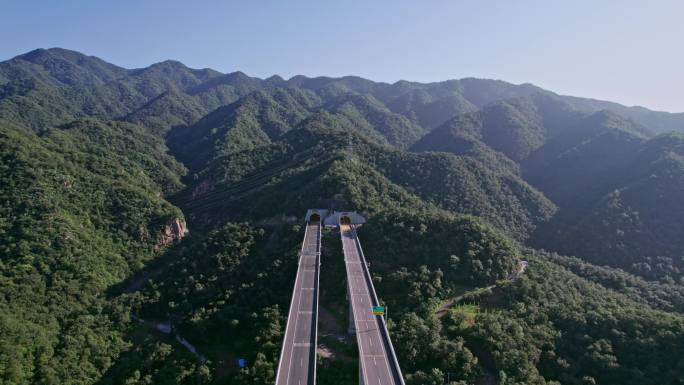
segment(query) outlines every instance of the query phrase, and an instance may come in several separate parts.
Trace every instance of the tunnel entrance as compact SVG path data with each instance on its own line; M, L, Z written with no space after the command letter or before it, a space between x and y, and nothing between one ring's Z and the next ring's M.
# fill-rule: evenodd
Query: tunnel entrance
M340 224L347 225L351 225L351 221L350 217L346 216L342 216L341 218L340 216Z
M321 219L320 214L316 213L314 213L310 216L309 221L312 222L320 222Z

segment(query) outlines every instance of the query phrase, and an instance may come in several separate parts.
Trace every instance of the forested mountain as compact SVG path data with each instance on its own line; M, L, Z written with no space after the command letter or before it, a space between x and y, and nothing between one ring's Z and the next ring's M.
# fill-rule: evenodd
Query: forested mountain
M176 95L170 106L183 106L177 111L160 110L162 120L170 115L182 116L191 112L195 103L203 109L196 118L219 106L233 101L260 86L262 82L245 84L241 76L227 76L212 70L193 70L176 61L166 61L141 69L126 70L75 52L59 49L44 50L40 49L4 62L0 66L0 83L2 99L0 103L3 118L37 130L67 122L74 117L94 116L104 118L120 118L137 113L138 118L153 114L153 110L144 112L155 105L150 103L167 93L171 96ZM206 88L206 83L213 84Z
M577 170L577 158L586 159L584 176L589 175L586 179L578 177L578 184L585 183L587 187L583 190L577 190L563 203L558 202L561 209L557 218L538 234L534 243L563 252L581 256L593 262L623 267L647 278L681 281L684 273L683 244L681 239L682 219L684 208L681 198L684 191L684 137L680 134L664 134L649 140L639 140L634 136L625 138L620 142L614 142L601 152L590 149L590 142L575 150L573 166L561 170ZM549 178L545 178L545 183L549 183Z
M518 384L684 384L684 200L684 116L555 94L532 85L470 78L425 84L405 81L387 84L356 77L253 78L239 71L227 74L168 61L130 70L65 49L38 49L0 64L0 384L273 384L302 235L302 216L309 207L357 210L369 219L359 232L381 300L390 310L389 328L407 384ZM323 235L321 346L317 378L322 385L357 382L358 371L353 340L344 337L347 321L343 262L339 234L328 228ZM247 359L246 368L238 368L237 358Z
M128 344L122 337L123 325L115 321L131 317L112 307L104 294L105 290L125 279L151 261L160 247L184 233L163 230L183 214L159 195L179 190L182 166L164 152L162 140L145 133L142 128L117 122L76 121L57 130L50 130L40 137L4 122L0 128L1 172L0 269L2 273L0 304L0 327L1 332L0 366L4 383L61 383L67 380L73 383L90 383L99 378L112 361Z
M320 106L322 100L316 95L306 90L277 88L257 91L229 105L218 108L205 116L194 124L187 126L179 126L170 132L167 138L170 147L177 157L193 170L201 170L213 158L268 144L308 116L313 108Z
M608 110L590 113L577 110L562 98L542 93L526 97L510 99L490 104L477 111L458 116L431 131L411 148L415 151L440 151L472 156L474 152L482 153L488 149L502 153L518 165L522 178L540 191L560 209L545 226L539 226L531 241L533 245L568 254L581 256L591 261L623 268L653 279L681 279L682 244L676 234L683 230L679 218L684 206L681 202L680 170L678 164L681 157L679 150L680 134L665 134L654 136L656 131ZM625 201L620 194L628 192L629 201Z
M479 159L448 154L414 154L377 144L360 133L355 133L353 124L326 112L313 115L272 144L214 158L207 169L199 175L176 201L187 213L195 214L195 206L199 212L211 216L231 210L244 211L245 216L239 218L256 220L284 214L296 215L312 204L325 207L336 201L336 205L353 207L365 211L382 211L385 206L393 206L397 200L416 209L420 205L434 206L450 211L480 216L520 239L524 239L536 225L548 219L555 209L554 205L526 183L515 173L503 168L492 167Z
M460 115L448 121L425 136L412 147L415 151L437 150L458 153L466 151L473 146L484 145L504 154L509 158L517 162L527 158L531 153L543 145L546 141L577 121L584 114L572 108L557 97L542 92L525 97L508 99L489 104L475 112Z

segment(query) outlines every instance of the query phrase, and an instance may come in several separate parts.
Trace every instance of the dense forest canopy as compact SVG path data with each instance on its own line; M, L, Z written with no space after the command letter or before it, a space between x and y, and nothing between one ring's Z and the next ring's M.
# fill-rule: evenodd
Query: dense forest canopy
M590 384L684 384L684 120L684 116L589 99L559 95L532 85L470 78L425 84L405 81L387 84L356 77L255 78L239 72L225 74L169 61L129 70L71 50L39 49L0 63L0 384L273 384L303 232L303 213L312 207L357 210L369 220L358 230L381 302L390 310L389 328L407 384ZM344 274L339 233L327 228L323 235L319 383L344 385L359 380L355 342L348 337Z

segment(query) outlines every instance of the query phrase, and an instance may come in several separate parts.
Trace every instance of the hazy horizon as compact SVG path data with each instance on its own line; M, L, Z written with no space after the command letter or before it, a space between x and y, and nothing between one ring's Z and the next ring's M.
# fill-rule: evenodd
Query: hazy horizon
M400 80L432 82L471 77L501 80L516 84L529 83L560 94L604 100L668 112L684 112L684 93L678 90L684 86L684 53L675 48L684 28L677 20L684 12L684 3L669 0L646 4L635 1L596 4L586 1L560 5L534 1L500 4L486 1L479 4L387 2L372 3L324 4L300 1L284 4L273 2L252 3L210 1L197 8L178 1L137 3L129 1L101 5L79 0L66 4L31 1L3 4L6 10L0 17L0 32L14 38L0 46L0 60L6 60L34 49L57 47L78 51L126 68L138 68L166 60L177 60L192 68L210 68L223 72L239 71L263 79L275 74L287 79L295 75L336 77L357 76L375 81L393 83Z

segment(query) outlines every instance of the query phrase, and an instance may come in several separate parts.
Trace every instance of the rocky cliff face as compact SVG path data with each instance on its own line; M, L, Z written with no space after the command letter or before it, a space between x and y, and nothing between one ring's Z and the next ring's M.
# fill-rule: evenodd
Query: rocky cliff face
M164 226L162 232L162 238L158 242L156 246L160 248L169 244L175 240L182 238L190 232L187 228L185 220L182 218L175 218L168 221Z

